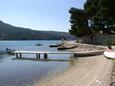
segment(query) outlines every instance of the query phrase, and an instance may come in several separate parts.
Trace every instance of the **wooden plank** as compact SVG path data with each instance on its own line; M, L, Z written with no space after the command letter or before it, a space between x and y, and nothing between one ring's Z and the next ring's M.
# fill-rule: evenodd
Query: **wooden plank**
M54 52L40 51L14 51L15 55L16 53L16 58L20 58L19 57L21 58L23 53L24 54L36 54L36 58L38 59L39 58L40 60L40 54L44 54L44 59L47 59L48 58L48 54L73 54L75 58L76 57L80 57L89 56L99 55L103 54L104 50L96 50L98 51L94 51L80 52ZM19 55L19 56L18 57L18 55Z
M19 53L26 54L84 54L97 52L102 51L104 50L99 50L97 51L92 51L88 52L90 51L84 52L53 52L41 51L14 51L14 53L21 54Z
M52 52L40 51L14 51L14 53L18 53L31 54L46 54L44 53L49 54L73 54L77 52Z

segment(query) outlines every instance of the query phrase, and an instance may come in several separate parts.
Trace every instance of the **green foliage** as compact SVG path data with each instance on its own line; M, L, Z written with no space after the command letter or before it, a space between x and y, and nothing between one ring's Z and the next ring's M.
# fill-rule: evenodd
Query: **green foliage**
M107 47L110 49L112 49L112 45L111 47L112 43L112 40L110 39L108 40L107 41Z
M105 33L110 33L114 30L115 18L115 9L114 11L115 5L112 4L115 4L115 0L110 0L112 1L108 0L87 0L87 2L86 2L84 7L86 8L84 9L88 14L90 18L93 23L92 22L92 27L94 30L95 32L95 28L97 32L102 31ZM94 10L91 10L92 9Z
M114 3L115 5L115 0L87 0L85 4L84 3L84 8L83 10L75 8L71 8L69 11L71 15L70 21L71 25L72 23L70 33L76 36L85 36L89 34L87 33L91 33L88 35L91 35L95 33L97 33L101 31L104 33L111 34L114 30L115 32L115 7ZM89 21L91 22L88 22Z
M84 36L89 34L88 24L87 17L85 11L81 9L71 8L69 11L69 12L71 15L70 19L71 25L71 30L69 30L70 33L74 35L79 37Z
M89 19L90 19L96 14L99 9L99 2L98 4L99 0L87 0L85 4L84 5L84 9L87 14Z

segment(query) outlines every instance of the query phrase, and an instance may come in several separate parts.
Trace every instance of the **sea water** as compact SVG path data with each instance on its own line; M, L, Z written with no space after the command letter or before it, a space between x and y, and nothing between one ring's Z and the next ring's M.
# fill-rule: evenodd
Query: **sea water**
M22 58L27 58L29 59L16 59L16 57L12 55L2 54L4 55L0 55L0 86L31 86L35 83L41 81L39 80L47 79L55 75L63 72L67 70L71 67L73 63L71 63L71 55L62 54L56 55L57 54L52 55L48 55L48 60L39 61L33 60L30 58L35 58L37 57L33 54L34 55L25 55L27 54L21 55L24 57ZM49 44L54 44L60 42L58 41L41 41L38 40L34 41L0 41L0 51L4 51L7 47L8 48L16 50L20 50L37 51L43 51L60 52L56 49L58 48L51 48L50 49ZM39 43L43 45L44 46L34 46L38 43ZM43 59L43 55L41 55L41 59ZM63 50L62 52L64 52Z

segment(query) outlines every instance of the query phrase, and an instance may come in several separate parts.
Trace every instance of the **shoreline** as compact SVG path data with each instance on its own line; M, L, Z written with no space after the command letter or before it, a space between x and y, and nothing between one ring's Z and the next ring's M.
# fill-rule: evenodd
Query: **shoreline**
M76 66L73 67L69 70L63 73L56 76L50 80L44 81L43 79L41 82L33 84L35 85L33 86L99 86L97 85L102 86L110 86L111 80L112 63L113 62L109 60L102 55L98 55L100 56L93 56L85 58L79 58L77 63Z

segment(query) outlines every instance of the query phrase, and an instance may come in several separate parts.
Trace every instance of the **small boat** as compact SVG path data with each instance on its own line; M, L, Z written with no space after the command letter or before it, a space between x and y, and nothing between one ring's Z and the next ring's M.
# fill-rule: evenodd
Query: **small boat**
M110 51L106 51L102 54L106 57L109 58L115 58L115 51L111 50Z
M7 48L6 48L5 52L8 54L13 54L13 53L15 50Z
M35 44L35 46L42 46L44 44L37 43L39 44Z
M56 49L61 50L72 49L78 47L76 46L60 46Z
M52 44L48 46L50 47L58 47L62 45L61 43L57 44Z

